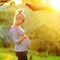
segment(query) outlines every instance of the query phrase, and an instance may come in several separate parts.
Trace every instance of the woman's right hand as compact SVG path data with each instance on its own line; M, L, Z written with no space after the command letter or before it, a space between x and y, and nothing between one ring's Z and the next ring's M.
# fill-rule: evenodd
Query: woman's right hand
M27 35L25 33L24 37L27 38Z

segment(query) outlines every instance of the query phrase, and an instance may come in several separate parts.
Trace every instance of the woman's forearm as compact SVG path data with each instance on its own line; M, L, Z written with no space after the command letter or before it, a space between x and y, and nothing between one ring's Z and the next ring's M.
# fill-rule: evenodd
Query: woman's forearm
M25 35L23 36L19 39L19 40L18 44L22 42L22 41L26 38L28 37Z

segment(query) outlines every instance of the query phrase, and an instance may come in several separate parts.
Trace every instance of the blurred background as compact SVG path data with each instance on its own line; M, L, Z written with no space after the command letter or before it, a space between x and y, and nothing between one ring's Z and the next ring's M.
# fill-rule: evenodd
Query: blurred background
M31 55L32 56L32 60L59 60L60 58L60 0L0 0L0 59L3 60L17 60L17 58L14 53L13 48L14 50L14 43L12 41L11 37L9 37L9 31L10 27L12 24L14 17L15 11L19 8L24 10L24 15L26 16L26 20L22 27L23 27L26 32L26 34L30 37L31 41L32 45L31 43L31 48L29 50L28 55L28 59ZM33 6L38 8L43 7L43 8L42 10L38 10L34 11L27 6L26 5L26 4L30 4L33 5Z

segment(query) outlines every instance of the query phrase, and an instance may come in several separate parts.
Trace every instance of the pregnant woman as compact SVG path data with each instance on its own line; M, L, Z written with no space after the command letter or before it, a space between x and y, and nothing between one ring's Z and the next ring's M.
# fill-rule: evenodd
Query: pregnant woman
M15 46L14 50L16 54L16 55L18 58L18 60L28 60L27 55L28 48L29 48L31 43L29 38L27 36L25 32L21 26L24 22L25 20L25 18L23 14L22 13L23 11L19 9L18 9L15 14L14 18L13 23L10 30L12 36Z

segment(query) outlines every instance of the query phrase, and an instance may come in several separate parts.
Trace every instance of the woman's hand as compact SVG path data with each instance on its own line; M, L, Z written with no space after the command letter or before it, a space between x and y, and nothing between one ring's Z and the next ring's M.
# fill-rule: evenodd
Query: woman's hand
M27 38L27 35L25 33L24 37Z
M25 38L28 38L26 34L25 34L19 39L19 43L18 44L22 42Z

